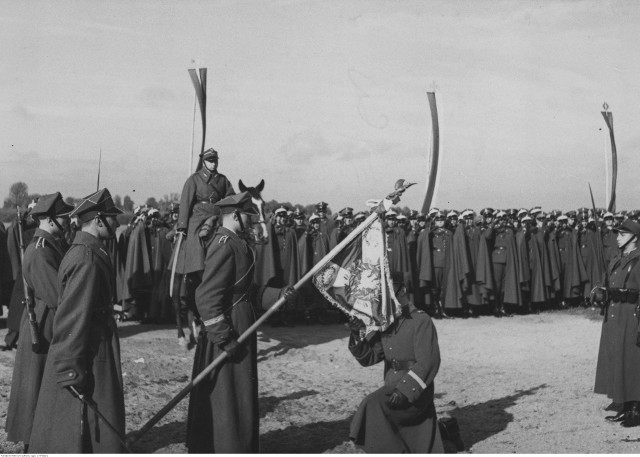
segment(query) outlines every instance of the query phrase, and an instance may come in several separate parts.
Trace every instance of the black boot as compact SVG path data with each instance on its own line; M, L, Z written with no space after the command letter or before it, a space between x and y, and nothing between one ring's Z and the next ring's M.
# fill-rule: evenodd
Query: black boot
M624 420L627 416L631 409L630 402L624 402L622 410L615 415L610 415L605 417L605 421L606 420L610 422L620 422Z
M635 427L640 425L640 402L635 401L631 403L631 408L627 415L621 423L622 426L627 428L631 427Z

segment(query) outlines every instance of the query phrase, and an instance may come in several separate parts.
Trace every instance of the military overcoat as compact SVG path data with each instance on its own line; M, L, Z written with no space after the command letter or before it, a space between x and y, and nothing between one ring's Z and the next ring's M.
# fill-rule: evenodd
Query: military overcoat
M242 343L240 353L229 359L192 390L189 403L187 430L187 447L190 453L258 453L259 425L257 353L257 343L255 333ZM254 310L249 298L250 289L253 279L254 255L249 245L233 232L222 226L208 245L202 282L196 290L196 305L202 318L205 329L200 332L194 360L193 373L194 378L217 357L222 353L221 345L242 334L255 322Z
M52 338L35 415L30 442L30 452L43 454L58 453L120 453L124 449L115 434L89 409L66 388L75 385L95 402L100 412L123 434L125 430L125 416L119 342L117 329L113 314L113 266L101 240L88 233L81 231L76 234L72 245L63 259L58 274L59 304L54 317Z
M369 453L444 453L442 441L439 433L434 402L434 380L440 365L440 355L436 329L428 315L413 308L409 315L405 314L397 320L389 330L359 339L351 335L348 348L361 365L368 366L384 361L384 386L369 395L363 400L351 422L350 439ZM395 388L408 398L409 404L406 409L390 409L387 400Z
M640 348L637 344L639 328L637 300L632 303L614 301L608 306L602 328L598 357L594 392L601 394L605 394L616 403L622 403L630 401L640 401ZM627 255L618 254L609 265L607 282L608 288L623 288L640 290L640 249L636 249Z
M181 274L185 274L204 270L205 250L198 235L199 230L206 219L211 216L213 204L226 197L235 194L233 187L225 175L218 173L212 173L204 167L189 177L185 183L182 191L177 229L186 229L186 239L181 242L185 244L184 256L179 256L176 271Z
M53 330L53 319L58 303L58 289L57 280L58 270L65 251L61 243L45 230L36 229L32 240L25 250L24 259L23 274L33 300L36 317L38 323L39 349L34 353L30 336L30 327L27 313L23 313L17 352L15 358L10 397L6 420L7 440L14 442L21 441L28 444L41 383Z

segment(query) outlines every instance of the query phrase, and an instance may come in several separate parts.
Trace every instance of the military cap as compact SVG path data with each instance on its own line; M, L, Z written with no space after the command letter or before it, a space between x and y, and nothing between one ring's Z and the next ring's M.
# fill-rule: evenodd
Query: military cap
M557 217L557 221L561 222L562 221L566 221L568 220L568 216L566 215L561 215Z
M609 218L613 219L614 217L613 213L609 212L606 212L603 216L604 219Z
M296 219L304 219L304 212L298 208L296 208L296 209L293 213L293 218Z
M539 212L538 214L537 212L535 218L538 220L547 219L547 214L543 212Z
M354 215L354 221L356 221L365 220L367 216L364 212L359 212Z
M580 213L587 213L589 212L588 208L584 207L582 207L577 210L579 214Z
M426 215L424 213L420 212L417 216L416 220L417 219L419 221L426 221Z
M540 206L535 206L537 207L533 207L529 212L532 216L536 216L535 215L542 212L542 210Z
M571 211L566 212L566 216L569 218L576 218L577 214L576 211L571 210Z
M454 210L452 210L447 214L447 218L458 218L458 213Z
M70 212L74 209L74 207L65 203L59 191L55 193L41 196L36 204L31 211L31 216L37 216L60 217L68 216Z
M507 216L507 213L505 211L499 210L495 215L496 218L503 218Z
M334 216L334 220L337 221L341 221L345 218L342 215L338 214Z
M309 223L319 223L320 221L320 217L316 214L312 214L309 219Z
M550 212L550 216L553 218L556 218L562 215L562 211L555 209L557 210L553 210Z
M474 213L473 212L473 211L469 209L465 209L461 214L462 217L466 219L467 218L472 218Z
M532 222L533 219L528 215L525 215L521 220L521 222Z
M155 217L159 217L160 215L160 213L158 209L154 208L150 208L148 211L148 217L152 218Z
M252 215L258 215L258 212L253 203L250 195L247 191L229 196L213 204L220 209L221 214L229 214L236 211Z
M624 219L624 214L620 212L619 212L614 215L615 220L616 219Z
M488 208L483 208L480 212L481 215L484 216L493 216L494 210L493 208L487 207Z
M399 221L403 221L407 220L407 217L403 214L398 214L396 218Z
M409 215L409 219L412 220L417 220L418 216L418 211L416 210L410 210Z
M171 203L169 207L169 212L173 214L174 213L179 213L179 203Z
M353 216L353 208L347 207L345 208L344 208L340 211L340 215L341 215L346 218L352 218Z
M437 208L431 208L428 213L429 218L430 217L433 217L433 215L441 211Z
M287 214L287 210L285 207L281 206L274 211L274 214L277 216L284 216Z
M525 209L519 209L517 213L517 217L520 218L520 217L528 214L528 211Z
M216 160L220 157L218 157L218 152L212 148L209 148L200 154L200 157L205 161L211 161Z
M392 219L396 219L397 214L396 212L392 210L388 210L385 214L385 219L387 220Z
M80 201L75 208L70 214L71 217L77 217L80 224L88 221L97 216L116 216L123 213L115 205L108 189L104 188L80 200Z
M627 219L620 226L612 229L614 232L631 233L636 236L640 237L640 224L634 221Z
M518 214L518 210L514 208L513 209L509 209L505 210L506 214L512 217L517 215Z
M326 202L322 201L316 204L316 210L319 212L326 212L327 210L328 205Z
M433 215L433 218L437 220L442 220L446 219L446 215L444 212L440 211L436 211Z

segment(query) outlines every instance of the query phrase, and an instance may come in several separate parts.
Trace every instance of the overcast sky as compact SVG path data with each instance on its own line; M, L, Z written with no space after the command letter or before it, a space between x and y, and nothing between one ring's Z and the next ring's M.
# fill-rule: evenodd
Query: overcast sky
M609 153L608 133L600 112L605 100L613 113L619 157L618 208L640 208L640 128L640 1L428 1L278 1L256 0L208 1L46 1L2 0L0 11L0 151L0 197L5 198L12 182L26 181L31 192L84 196L95 190L99 150L103 151L101 184L116 194L131 196L136 203L181 190L189 171L194 93L187 71L193 60L208 68L207 146L220 152L220 169L237 186L238 178L251 185L266 180L265 198L304 204L325 200L335 211L347 205L363 210L365 200L387 194L399 177L420 183L408 191L402 204L419 209L425 196L431 122L426 92L436 90L441 126L441 168L434 206L451 208L516 207L573 208L590 205L587 182L591 182L598 206L605 205L605 153ZM200 121L198 116L194 150L200 151Z

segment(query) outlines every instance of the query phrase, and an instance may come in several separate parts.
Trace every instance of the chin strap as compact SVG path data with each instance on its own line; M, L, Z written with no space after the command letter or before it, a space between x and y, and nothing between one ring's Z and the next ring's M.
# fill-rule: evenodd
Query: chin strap
M620 249L623 253L625 248L631 241L636 240L637 240L637 236L634 236L632 237L620 247Z
M106 227L110 235L110 237L115 238L115 233L111 226L106 220L106 219L102 213L100 211L97 215L97 216L102 222Z
M65 231L62 226L58 223L57 218L54 216L49 216L49 218L60 231L63 237L65 233Z
M234 215L236 216L240 226L240 230L243 234L245 232L245 228L239 211L238 210L234 210Z

